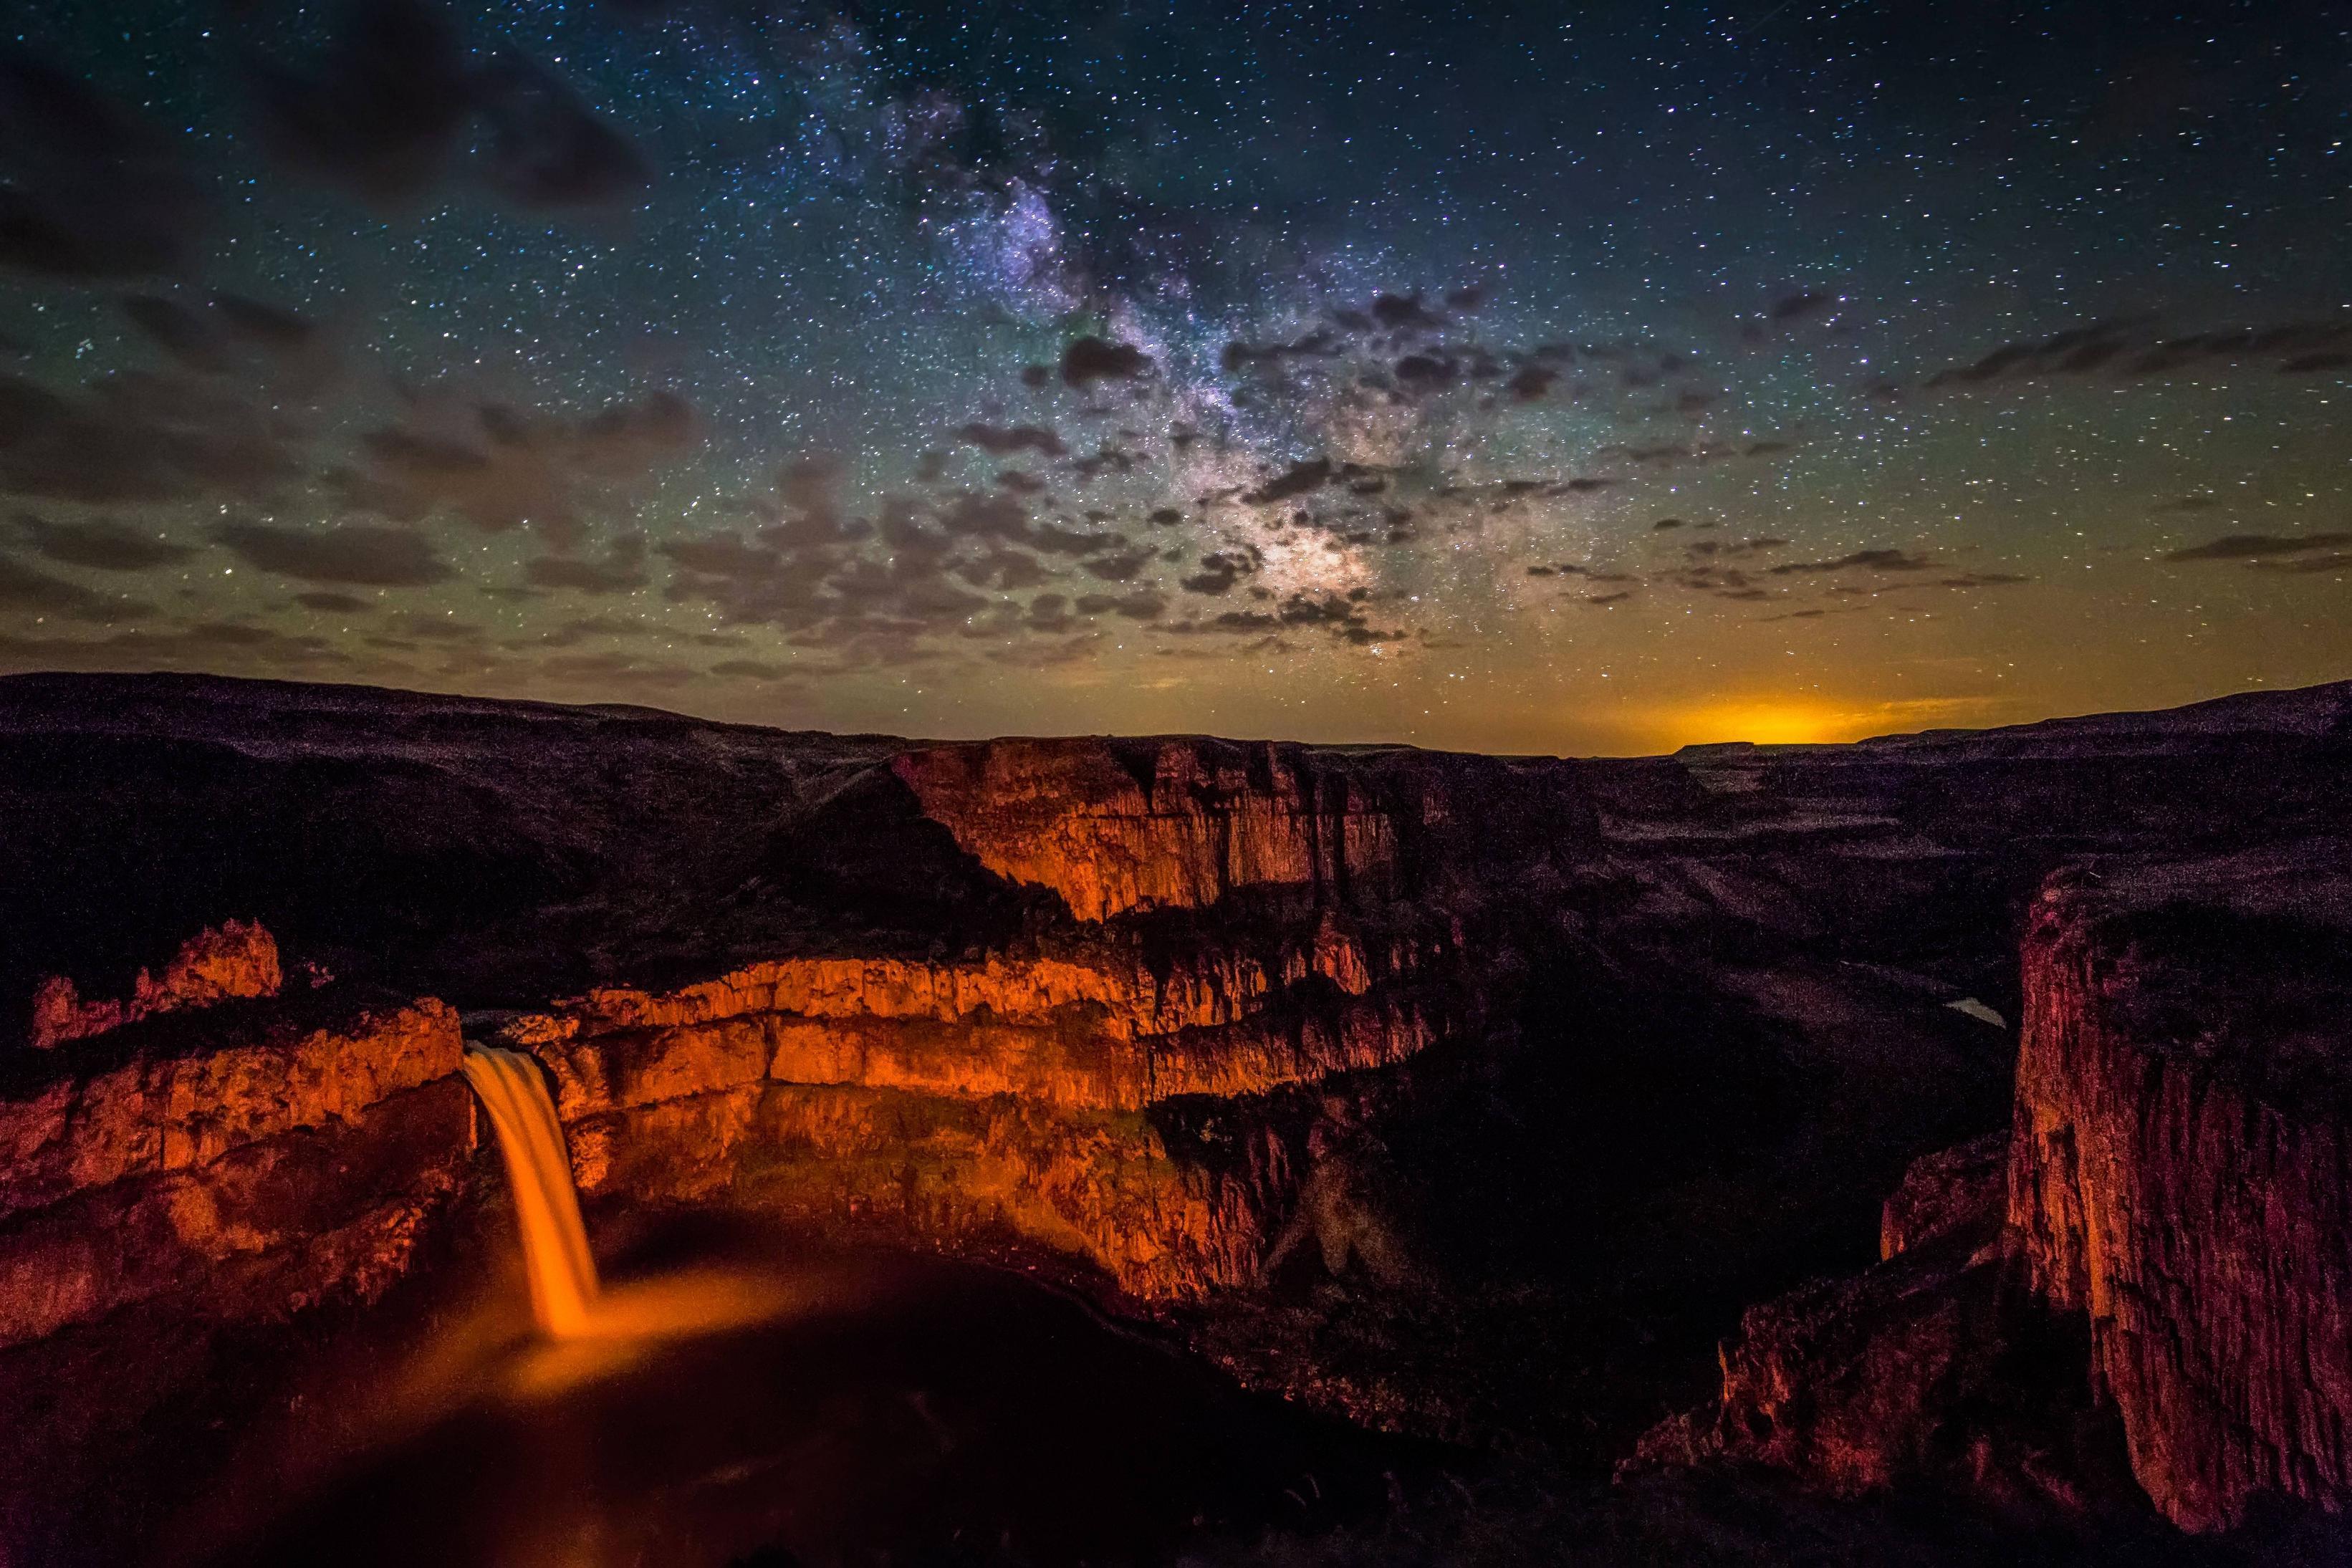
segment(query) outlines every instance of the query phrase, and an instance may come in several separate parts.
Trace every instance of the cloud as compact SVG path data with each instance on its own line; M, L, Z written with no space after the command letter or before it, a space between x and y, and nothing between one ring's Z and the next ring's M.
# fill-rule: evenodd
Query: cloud
M254 523L225 523L212 529L212 538L247 563L265 571L307 582L391 587L425 586L452 579L457 573L436 555L425 536L406 528L356 524L317 529Z
M294 602L304 608L321 612L355 613L372 608L369 601L347 593L323 591L309 591L294 595Z
M57 617L61 620L103 623L152 612L152 607L127 598L110 597L0 556L0 609Z
M20 49L0 50L0 267L55 277L86 281L173 274L184 270L209 215L209 203L180 157L179 143L66 71Z
M798 673L787 666L744 659L721 661L709 666L709 674L725 678L754 680L762 683L772 683L791 679Z
M567 84L527 56L509 48L501 50L476 81L477 103L491 133L483 172L485 183L514 204L530 209L611 205L636 196L653 183L654 170L634 142L598 118Z
M1293 464L1283 473L1258 488L1244 495L1241 500L1253 505L1267 505L1289 500L1314 492L1332 481L1334 470L1328 458L1318 458Z
M1180 586L1187 592L1206 596L1218 596L1229 591L1238 580L1257 573L1262 559L1255 549L1245 547L1240 549L1213 551L1201 558L1199 572L1182 580Z
M0 376L0 488L16 494L98 504L220 498L268 501L304 469L268 412L215 387L147 371L125 371L100 381L87 397L70 399L18 378Z
M646 586L645 538L640 534L628 534L616 540L603 561L559 556L540 557L525 563L525 580L535 587L597 594L616 594L634 591Z
M101 519L75 523L56 522L28 511L18 511L11 520L42 557L63 564L106 571L134 572L181 563L194 555L194 549L169 542L152 531L135 528L116 521Z
M1127 380L1141 375L1150 367L1151 361L1138 347L1093 336L1082 336L1072 342L1065 350L1058 368L1064 383L1073 387L1083 387L1099 380Z
M1059 435L1051 429L1035 425L995 426L974 421L958 428L953 434L964 443L977 446L993 455L1004 456L1027 450L1049 458L1066 456L1067 450Z
M2352 343L2352 323L2315 319L2158 338L2156 316L2144 314L2104 319L2044 338L2005 343L1965 365L1936 373L1923 384L1929 389L1977 386L2100 373L2120 379L2159 376L2184 370L2240 365L2269 360L2284 373L2315 373L2352 362L2343 350Z
M559 550L575 545L586 531L582 514L592 494L620 489L695 450L702 441L701 423L688 402L663 391L635 402L621 402L579 421L532 413L499 402L464 407L419 405L410 424L370 430L361 440L372 467L369 478L388 516L419 517L440 506L487 532L500 532L529 524Z
M1851 570L1880 572L1906 572L1927 570L1937 564L1929 558L1890 548L1864 549L1832 559L1783 563L1766 569L1774 576L1828 574Z
M413 205L458 170L458 156L473 141L481 142L480 157L468 170L486 187L521 207L554 208L605 204L635 195L650 182L652 171L634 144L598 118L560 78L513 48L497 48L483 67L472 66L464 37L444 10L423 0L361 0L347 10L327 48L300 71L264 62L249 72L266 145L281 162L378 206Z
M2330 531L2295 536L2242 534L2223 536L2200 545L2168 552L2163 559L2169 561L2249 561L2331 549L2352 543L2352 531Z

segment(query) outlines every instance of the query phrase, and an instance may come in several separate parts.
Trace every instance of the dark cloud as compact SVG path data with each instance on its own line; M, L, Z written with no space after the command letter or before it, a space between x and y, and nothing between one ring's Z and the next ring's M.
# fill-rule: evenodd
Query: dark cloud
M630 534L616 540L602 561L559 556L540 557L525 563L524 580L534 587L596 594L615 594L632 591L646 586L646 546L643 535Z
M751 680L765 683L772 683L792 678L797 673L789 667L753 660L736 659L719 662L709 666L709 673L724 678Z
M266 571L308 582L391 587L424 586L450 580L457 573L436 555L429 541L421 533L404 528L355 524L319 529L255 523L224 523L212 530L213 538L246 563Z
M1507 389L1514 399L1522 402L1533 402L1543 399L1559 379L1559 372L1549 367L1530 363L1521 367L1508 382Z
M457 171L460 154L478 141L481 151L470 172L488 188L521 207L559 208L607 204L636 196L651 182L652 169L633 143L597 117L562 78L515 49L499 47L478 68L457 27L443 9L425 0L361 0L346 11L331 42L303 71L259 63L249 73L266 145L285 162L374 204L402 206L420 200Z
M1030 542L1033 538L1027 507L1018 497L1004 494L988 495L962 491L937 514L938 524L948 533L958 537Z
M2164 559L2172 561L2250 561L2336 548L2352 543L2352 531L2329 531L2296 536L2242 534L2223 536L2199 545L2169 552Z
M1035 557L1020 550L999 549L957 567L955 574L974 587L1013 591L1044 585L1055 576Z
M1150 367L1151 361L1137 347L1093 336L1083 336L1073 341L1065 350L1060 362L1060 375L1066 386L1082 387L1100 380L1125 380L1139 376Z
M1080 561L1082 570L1101 580L1114 582L1130 582L1156 559L1157 551L1146 549L1124 550L1110 554L1098 554Z
M375 486L400 511L416 517L439 506L486 531L499 532L529 524L559 550L575 545L585 531L583 511L600 489L621 489L696 450L702 439L700 421L685 400L667 392L615 405L579 422L541 415L499 403L420 410L415 423L370 431L362 438Z
M332 41L307 74L266 64L255 66L250 81L261 114L265 143L286 162L377 204L396 204L417 200L447 175L462 132L475 107L475 88L459 30L443 10L422 0L362 0L348 8Z
M1936 373L1924 383L1930 390L2098 374L2123 379L2160 376L2185 370L2234 366L2271 361L2284 373L2309 373L2352 362L2344 351L2352 342L2352 322L2294 321L2263 328L2242 328L2166 337L2157 335L2158 318L2146 314L2102 319L2045 338L2003 344L1967 365Z
M598 118L564 81L518 51L505 48L476 80L477 101L490 132L482 176L489 187L518 205L533 208L603 206L635 199L653 183L654 170L634 142Z
M84 280L170 274L184 270L208 216L208 202L180 158L178 143L66 71L22 50L0 51L0 266L56 277Z
M1001 427L975 422L961 426L953 433L961 441L975 445L993 455L1002 456L1030 450L1048 458L1066 456L1067 449L1059 435L1049 428L1033 425Z
M1997 572L1965 572L1954 576L1937 580L1936 586L1957 590L1971 590L1979 588L2018 585L2031 580L2029 577L2018 574Z
M372 608L369 601L350 594L325 591L310 591L294 595L294 602L306 609L322 612L354 613Z
M266 501L303 473L303 465L268 412L215 387L150 372L127 371L100 381L86 398L70 399L16 378L0 377L0 488L18 494L98 504L219 498Z
M1319 328L1293 341L1285 343L1254 344L1239 340L1227 342L1221 355L1221 366L1227 374L1234 374L1255 368L1277 370L1292 361L1330 358L1343 352L1344 345L1338 334Z
M1767 569L1772 576L1815 575L1853 570L1885 572L1906 572L1927 570L1937 564L1926 556L1906 553L1899 549L1883 548L1858 551L1831 559L1782 563Z
M1837 302L1834 296L1814 291L1801 291L1777 299L1767 312L1768 319L1775 324L1785 324L1820 314Z
M1238 580L1257 573L1261 559L1255 549L1245 548L1241 549L1212 551L1202 558L1198 573L1182 580L1181 585L1185 591L1206 596L1218 596L1229 591Z
M1294 464L1283 473L1258 488L1242 496L1243 501L1255 505L1267 505L1289 500L1313 492L1331 482L1334 472L1332 464L1325 457Z
M0 556L0 608L24 614L50 616L68 621L103 623L152 612L152 607L127 598L110 597Z
M1417 354L1402 358L1394 364L1393 372L1399 386L1411 392L1429 393L1442 391L1454 384L1460 375L1460 365L1452 358L1437 355Z
M1425 308L1423 294L1417 291L1410 295L1380 294L1371 303L1370 313L1371 320L1382 329L1391 331L1434 330L1445 325L1444 319Z
M31 512L18 511L11 521L41 556L64 564L105 571L134 572L182 563L195 553L192 549L167 541L151 530L138 529L117 521L100 519L71 523L54 521Z

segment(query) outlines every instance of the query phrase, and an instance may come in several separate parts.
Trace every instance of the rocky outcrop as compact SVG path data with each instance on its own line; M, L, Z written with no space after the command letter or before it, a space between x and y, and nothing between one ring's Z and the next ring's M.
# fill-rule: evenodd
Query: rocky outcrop
M1375 937L1330 910L1240 920L1225 938L1119 927L1059 951L993 952L960 962L830 958L777 959L670 992L609 988L514 1021L506 1035L548 1065L583 1191L591 1197L725 1202L807 1218L877 1216L936 1239L992 1229L1089 1260L1140 1295L1182 1294L1251 1280L1294 1192L1289 1181L1234 1185L1172 1150L1149 1113L1183 1096L1213 1100L1243 1117L1271 1091L1397 1065L1465 1026L1476 1010L1451 961L1451 939L1402 927Z
M1365 781L1341 769L1318 767L1306 747L1210 741L1002 740L909 752L892 763L930 818L943 824L981 864L1009 880L1053 890L1078 919L1095 921L1131 909L1202 907L1237 888L1300 887L1329 897L1385 896L1399 886L1401 833L1445 816L1445 801L1434 792L1398 800L1376 800Z
M0 1345L37 1338L135 1301L177 1292L192 1312L234 1316L278 1315L337 1292L373 1293L401 1271L427 1214L457 1188L473 1145L472 1102L453 1075L462 1048L455 1013L439 1002L303 998L245 1002L149 1021L16 1061L0 1086Z
M274 1006L240 1008L131 1030L37 1061L39 1075L21 1071L0 1077L0 1217L58 1201L81 1190L129 1178L182 1171L216 1160L234 1149L292 1131L354 1122L378 1101L455 1073L462 1049L456 1013L433 998L353 1003L304 998Z
M1978 1242L1990 1240L2003 1220L2006 1205L2009 1134L2005 1129L1916 1159L1906 1170L1900 1185L1882 1206L1880 1242L1882 1260L1960 1233Z
M1670 1419L1642 1439L1636 1465L1738 1461L1790 1471L1836 1495L1853 1496L1957 1463L1969 1444L1954 1416L1984 1389L2004 1350L1998 1247L2004 1189L1980 1177L1989 1159L1999 1176L1997 1137L1923 1156L1912 1166L1885 1211L1885 1261L1858 1278L1819 1281L1745 1312L1736 1333L1720 1345L1721 1388L1712 1404Z
M2024 1291L2001 1229L2006 1191L1998 1178L2006 1137L1998 1134L1916 1160L1885 1210L1888 1256L1858 1277L1815 1281L1744 1312L1737 1333L1720 1344L1721 1391L1710 1404L1667 1419L1644 1436L1621 1474L1664 1467L1737 1464L1783 1471L1830 1495L1852 1498L1900 1486L1929 1485L2015 1508L2069 1515L2115 1506L2130 1495L2113 1427L2081 1375L2082 1343Z
M2114 1461L2163 1516L2190 1531L2231 1528L2272 1501L2341 1511L2352 1495L2352 847L2328 841L2200 862L2109 862L2054 877L2033 903L2023 943L2024 1009L2011 1129L1916 1162L1882 1214L1883 1263L1860 1278L1821 1284L1750 1311L1722 1351L1723 1391L1715 1406L1661 1426L1642 1446L1647 1462L1751 1461L1794 1472L1832 1491L1856 1492L1922 1475L2012 1498L2025 1481L2055 1497L2100 1494L2100 1421L2114 1422ZM1987 1442L2031 1461L1987 1468ZM2018 1391L2040 1386L2057 1402L2020 1408ZM2016 1355L2037 1345L2038 1372L2021 1372ZM2006 1399L2005 1427L1985 1411Z
M2231 1524L2265 1495L2340 1509L2352 1500L2352 1019L2351 863L2342 845L2309 845L2284 853L2180 866L2116 868L2055 882L2034 904L2024 948L2026 1001L2011 1168L2011 1219L2036 1290L2058 1309L2088 1315L2095 1376L2121 1416L2135 1476L2165 1515L2192 1531Z
M209 1006L226 999L276 996L283 981L276 939L257 922L231 921L205 929L184 942L159 977L142 968L128 998L82 1000L69 977L51 976L36 988L26 1041L36 1049L47 1049L162 1013Z

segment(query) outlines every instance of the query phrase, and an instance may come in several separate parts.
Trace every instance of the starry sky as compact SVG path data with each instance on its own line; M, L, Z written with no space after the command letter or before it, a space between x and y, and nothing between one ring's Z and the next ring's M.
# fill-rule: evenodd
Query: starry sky
M2352 14L2330 5L1885 4L1439 4L1412 0L513 0L446 7L415 0L47 0L0 59L0 669L197 670L667 708L762 724L920 735L1183 731L1558 754L1656 752L1694 741L1823 739L2130 707L2352 675Z

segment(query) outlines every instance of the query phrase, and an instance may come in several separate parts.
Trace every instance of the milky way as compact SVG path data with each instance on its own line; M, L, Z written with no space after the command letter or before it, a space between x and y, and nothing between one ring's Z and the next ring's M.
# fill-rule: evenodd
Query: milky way
M661 4L303 6L54 4L16 37L0 109L0 668L188 669L654 706L764 723L919 734L1186 730L1529 751L1648 750L1711 737L1820 738L2167 702L2352 674L2352 36L2328 6L2214 6L2153 22L2099 6L1689 5Z

